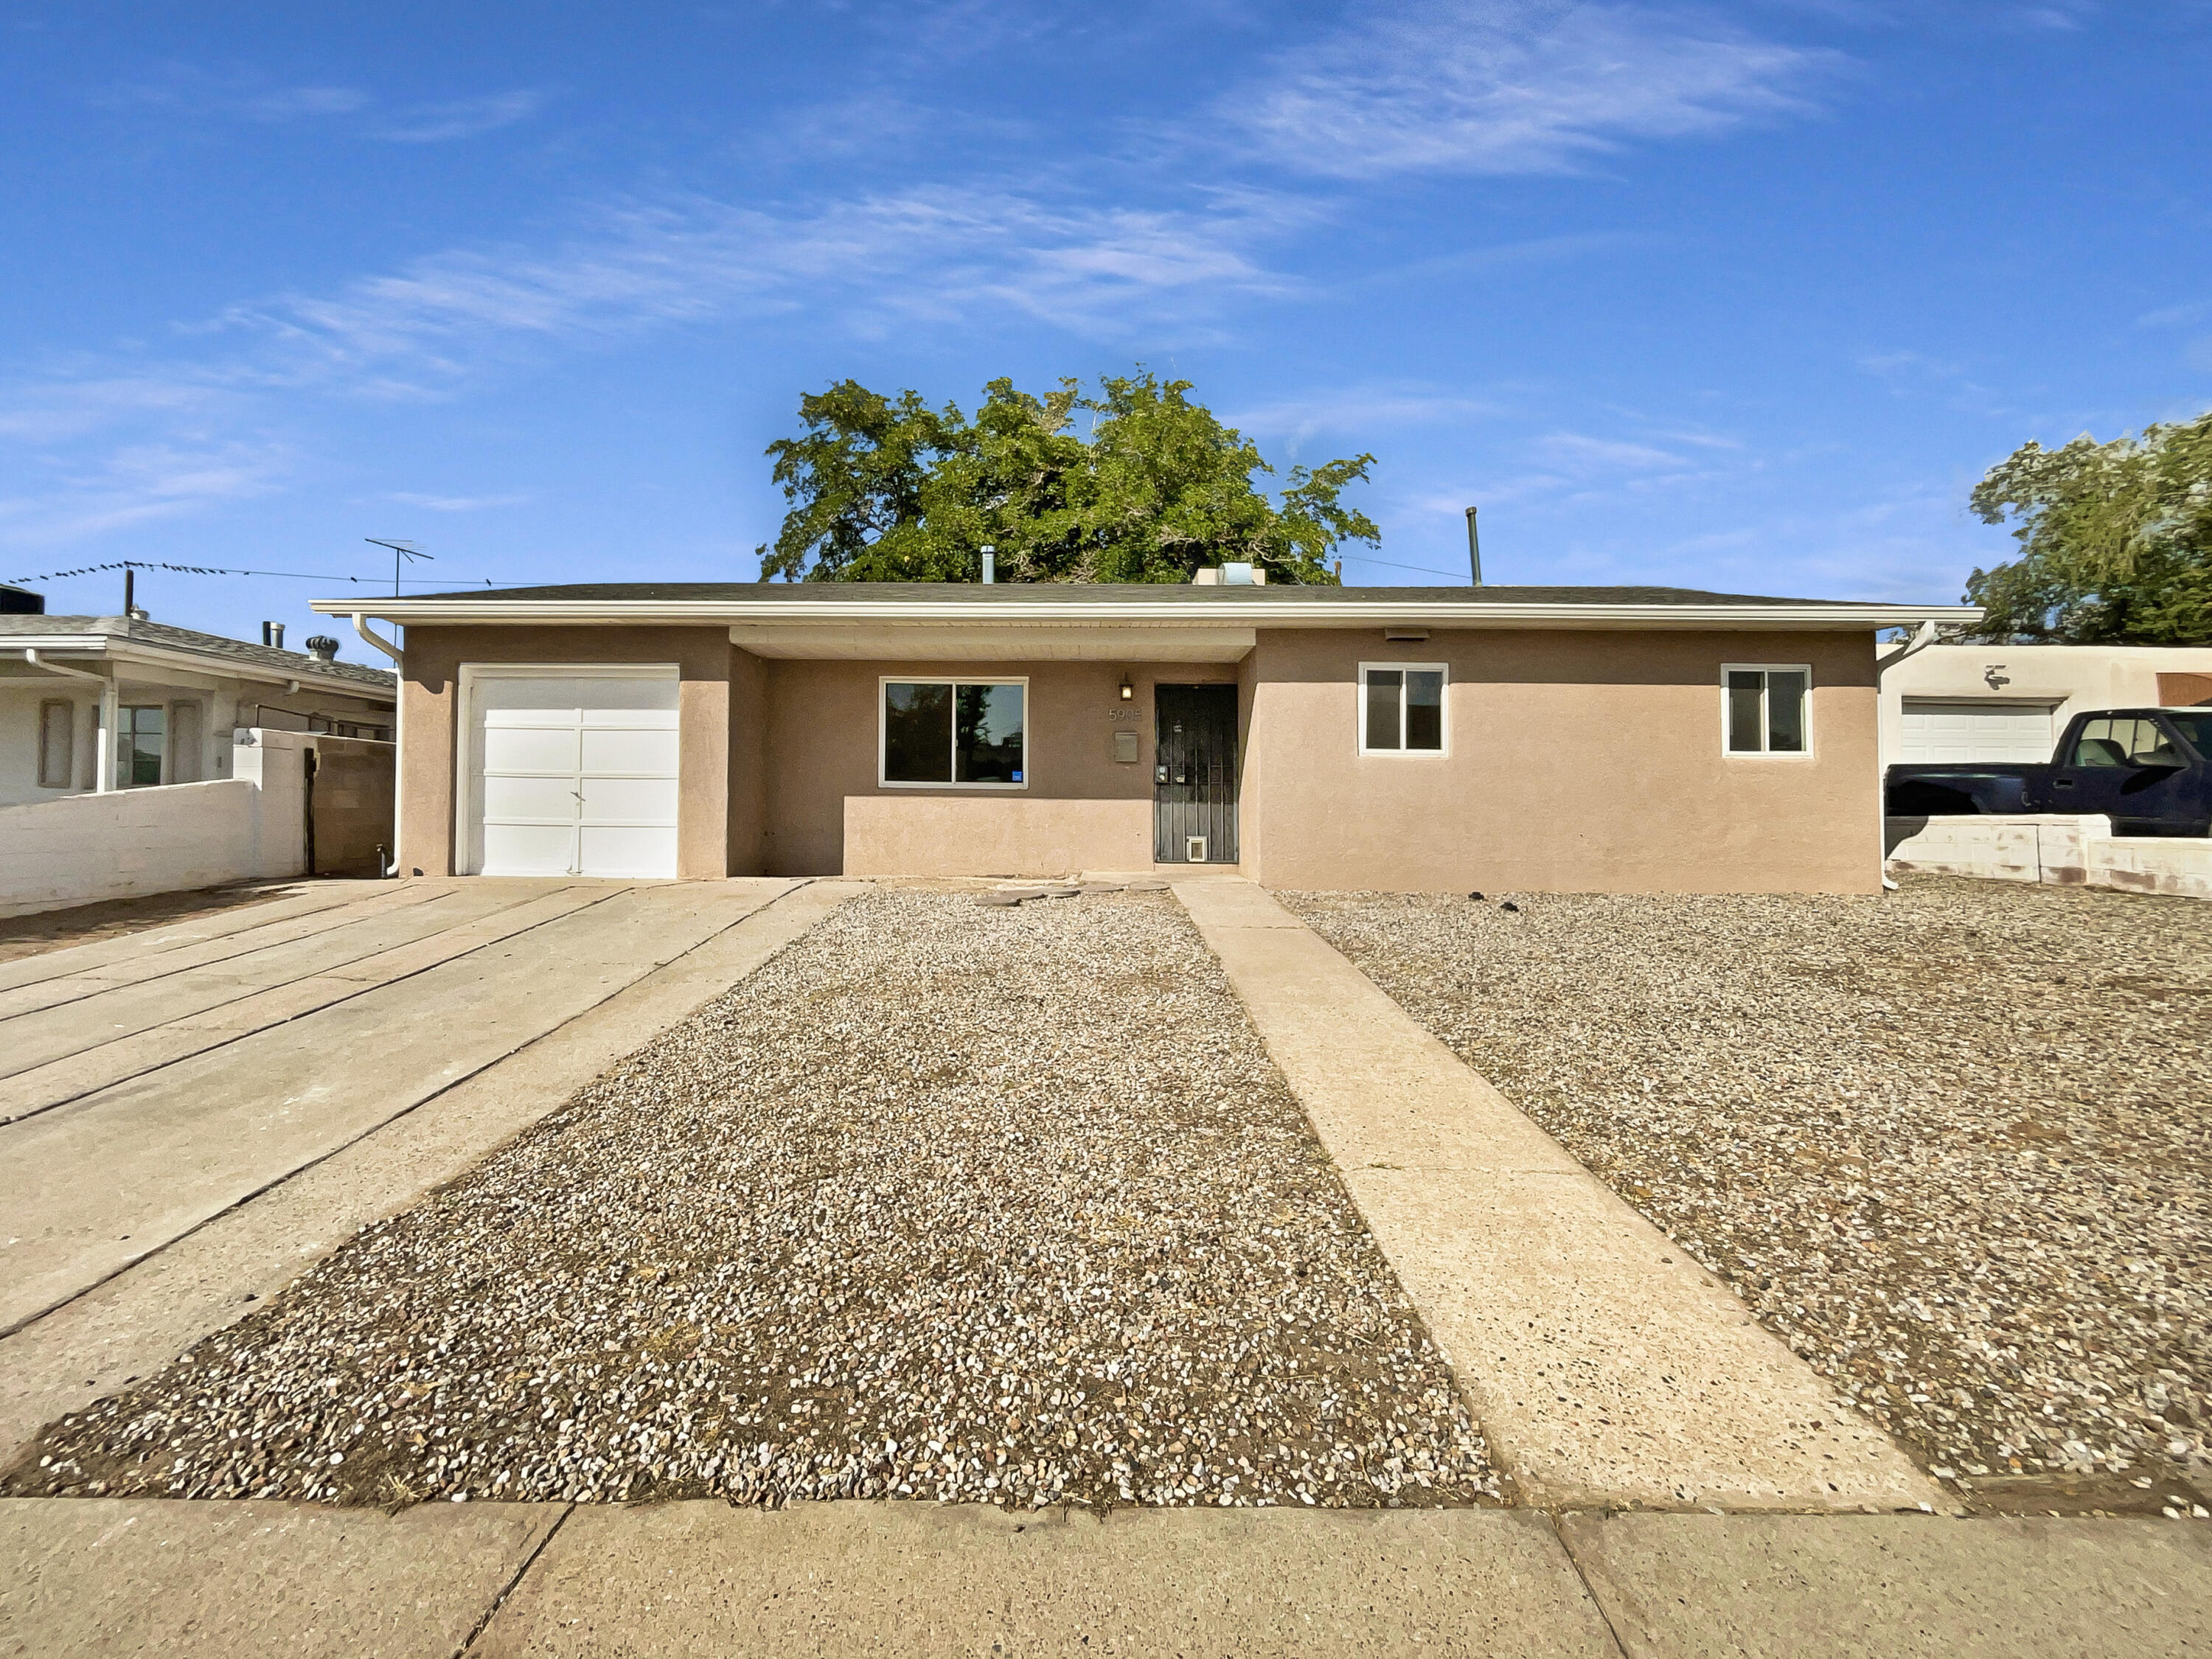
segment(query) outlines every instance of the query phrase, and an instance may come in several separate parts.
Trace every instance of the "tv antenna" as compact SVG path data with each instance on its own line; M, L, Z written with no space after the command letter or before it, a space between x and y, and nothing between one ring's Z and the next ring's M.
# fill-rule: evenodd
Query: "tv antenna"
M411 561L432 561L434 556L421 552L416 544L410 541L364 538L365 541L392 550L395 556L393 597L400 597L401 573L404 562Z

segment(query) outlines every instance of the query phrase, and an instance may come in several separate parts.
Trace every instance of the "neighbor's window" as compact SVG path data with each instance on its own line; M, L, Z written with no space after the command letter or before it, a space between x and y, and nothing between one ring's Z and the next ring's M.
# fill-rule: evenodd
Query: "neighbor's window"
M1735 754L1806 754L1809 750L1808 710L1810 671L1804 665L1729 665L1723 672L1726 751Z
M66 788L72 787L75 778L74 736L76 705L65 700L42 701L40 710L38 775L40 787Z
M117 788L156 786L162 782L162 762L166 744L167 710L161 706L125 707L117 709L115 781Z
M1443 665L1361 665L1361 752L1365 753L1441 753L1444 748L1444 690L1447 672Z
M885 784L969 786L1012 787L1025 785L1025 681L886 680L882 683L881 781Z

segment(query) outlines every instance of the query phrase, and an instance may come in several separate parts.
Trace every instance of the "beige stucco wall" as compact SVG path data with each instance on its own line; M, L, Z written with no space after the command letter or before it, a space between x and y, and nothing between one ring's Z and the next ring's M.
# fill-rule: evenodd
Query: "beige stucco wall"
M849 795L844 799L844 872L848 875L1057 876L1084 871L1142 871L1152 865L1152 811L1149 793L1142 799L1054 799L1012 795L959 799L933 795L913 799L884 793Z
M2123 646L2022 646L1938 645L1919 651L1887 671L1882 678L1882 751L1886 760L1897 755L1901 739L1903 703L1907 700L1995 704L2035 703L2051 708L2055 733L2078 712L2112 708L2160 704L2160 677L2212 676L2212 647Z
M459 726L459 672L465 663L621 664L676 662L680 670L679 727L678 874L693 879L731 873L730 782L732 753L730 696L732 653L726 629L716 627L583 627L410 628L406 639L402 727L400 863L403 871L424 875L453 874L455 855L454 787Z
M1157 683L1195 684L1232 679L1233 666L1066 662L993 664L771 659L767 664L766 871L772 874L895 873L1052 873L1075 868L1148 867L1152 762L1152 687ZM882 787L878 781L878 689L882 677L957 676L1028 678L1028 781L1021 792ZM1133 727L1139 732L1139 760L1128 765L1112 759L1112 732ZM1131 703L1121 703L1117 690L1126 670L1137 692ZM1052 811L1024 811L1017 803L1069 803ZM857 825L866 839L848 846L848 825ZM1128 825L1140 820L1146 828L1133 839Z
M1877 891L1881 868L1875 757L1876 712L1870 634L1440 631L1421 644L1384 644L1380 632L1263 631L1248 665L1253 698L1243 795L1245 869L1271 886L1415 890ZM1362 757L1358 751L1356 669L1361 661L1444 662L1450 669L1445 756ZM1808 758L1724 756L1719 683L1723 662L1813 665L1812 755Z

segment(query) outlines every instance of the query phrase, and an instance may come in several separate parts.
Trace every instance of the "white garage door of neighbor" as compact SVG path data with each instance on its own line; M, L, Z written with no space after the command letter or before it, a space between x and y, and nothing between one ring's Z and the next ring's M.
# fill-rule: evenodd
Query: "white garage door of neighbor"
M2052 712L2046 707L1964 702L1907 702L1903 706L1899 761L1904 763L1959 763L1984 762L2049 762L2054 740Z
M624 665L618 669L544 668L521 673L472 672L471 868L481 875L673 878L677 872L678 670Z

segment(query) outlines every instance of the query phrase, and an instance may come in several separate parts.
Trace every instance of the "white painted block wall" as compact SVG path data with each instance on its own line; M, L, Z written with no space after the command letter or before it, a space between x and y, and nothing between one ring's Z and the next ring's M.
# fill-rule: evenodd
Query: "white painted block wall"
M228 779L74 796L0 809L0 915L16 915L97 901L218 885L250 879L280 879L305 873L303 734L255 730L234 746L234 775Z

